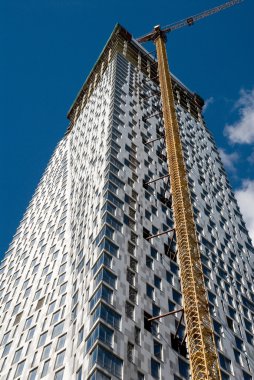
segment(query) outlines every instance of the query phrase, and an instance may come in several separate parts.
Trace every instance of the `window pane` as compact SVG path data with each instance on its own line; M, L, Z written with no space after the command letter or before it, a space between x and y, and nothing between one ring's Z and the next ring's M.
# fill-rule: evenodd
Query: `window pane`
M82 380L82 367L80 367L78 371L76 373L76 380Z
M11 342L7 344L6 344L3 351L2 356L3 357L9 354L9 353L11 346L12 342Z
M44 345L46 340L47 332L46 332L42 334L41 335L38 342L37 348L42 346Z
M41 378L47 375L49 366L50 360L48 360L44 363L43 368Z
M160 363L156 361L153 359L151 359L151 373L152 377L156 378L154 379L159 379L160 377Z
M65 353L66 350L65 350L61 352L57 354L57 355L55 363L55 367L54 367L55 369L63 365Z
M100 346L98 346L92 351L91 356L91 363L92 367L95 363L97 363L102 367L106 369L115 376L121 378L122 374L122 369L123 361L111 352Z
M63 321L59 323L55 326L54 326L52 334L52 338L53 338L61 334L63 330L64 322L65 321Z
M52 344L51 342L49 345L48 343L48 345L44 347L42 354L41 360L47 359L49 357Z
M54 380L62 380L63 379L64 369L63 369L59 371L55 374Z
M62 335L62 336L58 338L58 342L57 345L56 350L59 350L64 347L65 343L66 337L67 334L66 334Z
M25 363L25 360L24 360L18 364L15 374L14 378L15 376L15 378L21 376Z
M35 369L33 369L29 374L28 380L36 380L37 368Z
M21 355L22 349L21 347L20 349L18 349L15 353L12 364L17 363L19 360Z

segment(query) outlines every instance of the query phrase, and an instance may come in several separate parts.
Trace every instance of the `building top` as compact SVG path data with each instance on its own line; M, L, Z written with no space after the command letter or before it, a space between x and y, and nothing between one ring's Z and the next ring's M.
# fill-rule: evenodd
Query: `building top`
M67 116L71 123L67 131L68 133L77 119L80 113L104 72L109 62L114 58L115 54L120 53L126 56L127 59L137 67L152 80L158 84L157 63L156 59L142 46L136 41L128 31L119 24L116 24L104 48L90 72L77 96L68 112ZM197 116L197 108L200 112L204 104L203 99L198 95L192 92L179 80L173 75L172 75L174 90L178 90L184 97L184 103L192 104L194 116Z

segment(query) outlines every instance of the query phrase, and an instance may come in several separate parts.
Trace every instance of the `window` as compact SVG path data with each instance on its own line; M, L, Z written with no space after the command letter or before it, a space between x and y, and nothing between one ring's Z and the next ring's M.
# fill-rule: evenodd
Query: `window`
M153 317L145 311L144 312L144 328L152 334L156 336L157 335L159 331L158 327L158 323L155 321L149 321L150 317L151 318Z
M99 370L95 370L95 372L93 372L93 373L89 378L88 380L111 380L111 377L108 376Z
M135 326L135 343L139 345L141 344L141 331L139 327Z
M58 280L57 285L62 284L64 281L65 277L65 273L61 274L58 278Z
M54 326L52 334L52 339L57 336L61 334L63 330L64 322L63 320L62 322L61 322Z
M154 356L161 360L162 360L162 347L161 343L160 343L156 340L154 340Z
M134 306L128 302L126 302L125 307L126 316L131 319L134 319Z
M68 334L66 334L62 335L62 336L58 338L57 346L56 349L57 351L63 348L65 344L66 339L66 335Z
M122 374L122 371L123 361L111 352L107 350L103 347L99 345L94 348L91 354L91 366L92 366L96 363L107 370L113 375L119 378L121 378Z
M230 380L230 376L226 373L223 371L221 371L221 374L222 380Z
M154 300L154 289L151 285L147 284L146 285L146 292L147 296L153 300Z
M10 331L6 333L5 333L2 339L1 344L2 345L6 344L9 339L10 335Z
M160 291L161 289L161 278L157 277L159 276L154 275L154 283L155 287L157 287Z
M61 310L59 310L53 314L52 317L51 321L51 325L56 323L56 321L57 323L60 317L60 314Z
M150 222L151 220L151 213L147 210L145 210L145 216Z
M140 372L138 372L138 380L145 380L144 374Z
M224 336L223 329L221 324L215 320L213 320L214 329L217 334L223 336Z
M129 362L133 362L134 360L134 345L130 342L128 342L127 347L127 357Z
M37 348L40 347L44 345L46 340L47 332L46 332L42 334L41 333L38 343Z
M231 360L226 357L220 353L219 354L220 364L222 368L228 372L232 372L231 364Z
M101 323L99 323L87 339L86 344L86 352L88 352L97 340L99 340L111 347L112 347L113 341L113 330L109 329L108 327Z
M152 308L153 316L156 316L160 315L160 307L153 303Z
M153 260L150 256L146 256L146 266L151 269L153 270Z
M45 361L45 362L43 366L42 375L41 373L41 378L47 375L49 367L50 360L49 360Z
M167 282L171 284L172 286L173 284L173 277L172 273L171 273L168 271L166 271L166 278Z
M130 267L133 271L137 272L137 264L138 264L137 260L136 260L132 257L130 255Z
M19 349L15 352L14 357L12 363L13 364L17 363L20 359L22 350L22 348Z
M95 274L99 268L103 265L108 266L106 267L111 268L112 264L112 256L105 252L103 252L101 256L99 258L94 265L92 269L93 270L93 274Z
M59 370L61 371L56 372L54 379L55 380L62 380L63 379L64 369Z
M62 296L60 302L59 307L63 306L64 302L65 304L66 297L66 293L63 295Z
M15 378L21 376L25 363L25 360L24 360L18 364L17 367L14 377Z
M183 360L179 357L178 360L179 370L179 374L183 377L187 379L189 379L189 364Z
M78 371L76 373L76 380L82 380L82 367L80 367Z
M105 213L103 219L104 223L108 223L111 227L115 228L117 231L121 232L122 230L122 223L118 222L119 221L110 214L109 213Z
M63 365L64 361L65 354L66 350L61 351L63 352L58 353L56 358L55 363L54 369L58 368Z
M174 289L172 289L173 300L180 305L182 304L182 298L181 294Z
M131 286L129 286L129 300L134 303L136 304L137 302L137 293L136 289Z
M27 341L33 338L33 337L35 330L35 326L34 326L28 330L28 332L26 340Z
M52 343L48 344L48 345L44 347L41 358L41 360L43 360L47 359L50 355L50 354Z
M29 375L28 380L36 380L37 368L33 369L32 371L30 371Z
M112 242L106 238L104 238L100 244L99 247L99 251L102 251L104 249L110 253L114 256L117 257L118 253L119 247Z
M243 380L252 380L252 376L247 373L244 371L243 372Z
M152 377L154 377L156 379L160 379L160 363L156 361L152 358L151 361L151 373Z
M157 260L158 258L158 252L155 248L151 246L151 256L155 259Z
M235 337L235 341L237 348L241 351L245 350L244 349L243 341L239 338L236 336Z
M65 282L65 283L61 285L59 291L59 295L65 292L67 287L67 282Z
M12 342L9 342L9 343L5 345L2 355L2 357L7 356L9 353L11 346Z
M178 276L179 274L179 269L178 265L171 261L170 264L170 268L172 272L173 273Z
M115 288L116 286L116 282L117 276L107 270L108 269L102 268L96 276L95 279L95 285L99 284L99 282L103 281L107 283L112 287Z
M111 304L112 302L113 295L113 291L109 288L103 284L99 286L99 287L90 300L89 305L90 303L90 310L92 310L96 303L101 299L105 300L107 303Z
M84 335L84 327L82 326L83 327L79 330L78 335L78 340L77 345L78 347L81 342L82 342Z
M135 286L135 273L133 272L128 268L127 267L127 272L126 277L128 282L133 286Z
M12 316L17 314L19 310L21 303L20 303L16 305L15 304L12 314Z
M102 319L110 325L115 328L119 330L120 328L121 319L121 315L116 312L108 306L103 303L100 303L96 308L93 313L93 324L97 319L101 318Z
M254 340L252 334L251 334L246 331L245 332L247 340L248 343L253 346L254 344Z
M28 318L27 317L23 330L25 330L31 326L33 316L32 318L32 316Z
M54 302L50 303L48 309L47 314L49 314L53 312L56 304L56 301L52 301Z

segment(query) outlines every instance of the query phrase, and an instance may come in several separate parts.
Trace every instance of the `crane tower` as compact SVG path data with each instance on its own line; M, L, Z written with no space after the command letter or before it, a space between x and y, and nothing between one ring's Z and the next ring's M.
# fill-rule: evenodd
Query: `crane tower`
M155 26L152 32L138 39L139 42L154 41L156 48L158 63L158 70L161 93L163 120L164 118L165 139L168 165L170 176L176 237L177 237L179 260L181 275L181 280L183 295L183 300L187 331L187 338L189 350L192 380L217 380L221 378L217 353L211 321L208 302L205 287L199 248L191 202L186 169L182 149L180 135L175 109L173 91L166 50L166 33L167 33L185 26L191 26L194 22L232 6L243 0L233 0L224 4L161 29L160 26Z

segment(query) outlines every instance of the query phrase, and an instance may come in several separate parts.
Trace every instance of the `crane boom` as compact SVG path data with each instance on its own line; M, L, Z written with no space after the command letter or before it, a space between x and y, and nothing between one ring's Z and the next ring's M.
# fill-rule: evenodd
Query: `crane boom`
M195 15L188 18L164 27L163 26L162 31L166 33L169 32L179 29L185 26L190 26L194 24L194 22L198 21L207 17L214 14L233 6L239 3L243 2L243 0L233 0L226 3Z
M198 21L209 16L219 12L223 10L233 6L244 1L245 0L231 0L221 5L205 11L198 14L179 21L175 23L166 26L160 29L162 32L167 33L181 28L186 26L190 26L194 24L194 22ZM153 31L139 38L137 38L137 41L141 43L149 41L155 39L157 34L155 30L153 30Z

